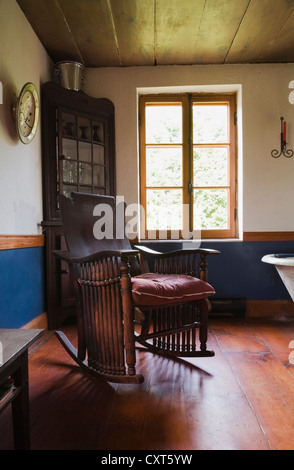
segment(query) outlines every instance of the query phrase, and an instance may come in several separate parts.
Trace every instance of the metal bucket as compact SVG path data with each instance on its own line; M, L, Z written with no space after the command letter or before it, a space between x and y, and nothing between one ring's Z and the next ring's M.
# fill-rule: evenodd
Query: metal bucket
M80 90L85 81L85 77L83 75L85 69L84 65L78 62L72 61L62 61L55 64L54 70L57 83L58 83L63 87L67 89L76 91Z

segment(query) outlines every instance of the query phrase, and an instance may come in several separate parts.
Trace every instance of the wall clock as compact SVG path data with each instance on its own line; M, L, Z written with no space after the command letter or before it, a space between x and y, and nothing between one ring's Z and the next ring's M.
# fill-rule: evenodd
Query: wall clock
M34 84L28 81L23 87L19 95L16 106L15 111L15 116L17 132L20 139L24 144L30 143L34 137L38 126L39 116L39 99L37 90Z

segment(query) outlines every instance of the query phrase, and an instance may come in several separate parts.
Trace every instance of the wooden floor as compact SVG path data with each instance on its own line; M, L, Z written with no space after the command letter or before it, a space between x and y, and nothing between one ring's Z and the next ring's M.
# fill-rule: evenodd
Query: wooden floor
M294 449L294 367L289 360L289 342L294 339L294 322L284 321L253 321L221 319L211 319L210 326L209 346L215 350L215 357L190 360L190 365L139 351L137 369L146 376L142 385L124 385L108 384L94 379L86 375L73 363L51 331L47 332L39 343L30 350L29 367L30 381L31 449L130 450L278 450ZM0 417L0 450L13 449L10 406ZM63 328L75 337L75 327L71 325Z

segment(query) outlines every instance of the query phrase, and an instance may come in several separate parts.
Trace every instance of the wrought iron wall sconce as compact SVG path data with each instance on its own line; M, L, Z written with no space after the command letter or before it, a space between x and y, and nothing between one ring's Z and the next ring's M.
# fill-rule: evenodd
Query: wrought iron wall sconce
M292 157L294 153L292 149L287 149L286 134L286 122L284 121L284 117L280 117L281 123L280 142L281 149L280 147L280 153L277 149L272 150L271 154L273 158L277 158L283 155L288 158Z

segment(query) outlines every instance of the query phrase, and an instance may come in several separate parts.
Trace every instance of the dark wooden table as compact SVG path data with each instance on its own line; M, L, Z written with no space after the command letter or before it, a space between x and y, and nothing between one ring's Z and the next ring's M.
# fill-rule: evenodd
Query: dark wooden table
M13 382L13 386L7 393L0 405L0 414L11 402L12 410L15 450L26 450L30 449L30 432L29 399L28 374L28 348L43 334L43 330L39 329L0 329L0 388L9 380Z

